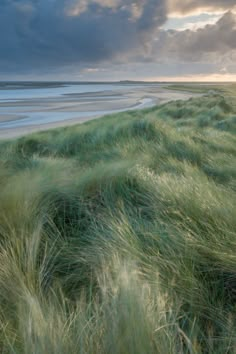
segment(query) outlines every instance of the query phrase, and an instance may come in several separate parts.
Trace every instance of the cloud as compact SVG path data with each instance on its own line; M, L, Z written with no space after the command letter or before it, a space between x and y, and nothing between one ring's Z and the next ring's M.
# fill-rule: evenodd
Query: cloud
M28 69L50 67L72 64L90 63L111 59L122 54L142 47L150 36L153 30L163 24L166 19L166 13L165 0L139 0L133 1L107 0L10 0L0 0L0 70Z
M217 11L234 10L232 9L236 7L236 1L234 0L180 0L167 0L168 5L168 9L170 13L179 14L188 14L201 13L205 11L210 11L212 12Z
M205 26L204 28L200 28L196 30L189 30L179 31L175 30L161 31L158 34L151 54L152 60L160 60L171 61L172 59L177 60L181 60L193 62L202 61L217 62L226 55L229 59L235 57L234 54L236 51L236 15L231 12L227 12L214 24Z
M195 21L191 22L191 21L183 23L182 26L175 30L181 31L186 30L196 31L201 28L205 28L208 25L212 25L216 23L221 17L220 15L215 15L217 16L213 16L208 19L204 20Z
M8 73L26 73L30 76L37 72L57 78L62 71L77 75L104 76L105 72L100 68L107 68L106 74L111 76L112 68L118 73L116 79L122 76L117 68L121 67L125 76L129 76L125 67L138 78L146 72L149 77L156 68L157 76L164 71L166 76L169 69L170 76L186 72L190 74L200 73L215 73L215 69L224 74L236 71L236 16L234 12L225 10L234 8L236 0L106 0L0 0L0 70L1 78ZM182 18L170 20L177 24L174 30L167 26L163 26L168 16L175 12L181 14ZM182 17L193 12L212 10L212 15L199 16L198 23L194 17Z

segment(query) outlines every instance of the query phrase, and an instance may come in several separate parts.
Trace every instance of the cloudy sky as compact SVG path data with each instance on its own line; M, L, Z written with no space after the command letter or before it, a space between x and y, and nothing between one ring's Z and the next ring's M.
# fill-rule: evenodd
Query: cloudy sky
M236 0L0 0L0 80L35 80L122 80L126 79L143 80L221 81L236 80Z

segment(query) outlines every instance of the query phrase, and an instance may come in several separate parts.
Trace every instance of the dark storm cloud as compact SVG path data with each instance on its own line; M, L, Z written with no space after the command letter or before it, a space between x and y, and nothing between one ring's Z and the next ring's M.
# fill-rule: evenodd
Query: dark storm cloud
M171 12L175 12L185 14L203 9L218 10L230 10L234 7L236 6L236 0L168 0L168 7Z
M0 0L0 71L9 70L51 67L56 66L78 63L98 62L130 51L142 46L149 38L153 29L163 24L166 18L165 0L138 0L134 1L106 0L16 0Z

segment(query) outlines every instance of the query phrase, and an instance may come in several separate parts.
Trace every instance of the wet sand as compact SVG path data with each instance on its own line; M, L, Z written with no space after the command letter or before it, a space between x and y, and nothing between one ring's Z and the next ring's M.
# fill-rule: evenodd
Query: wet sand
M49 97L14 100L0 100L0 138L3 139L18 137L38 131L42 131L54 128L82 123L90 120L99 118L107 114L126 111L126 110L141 109L174 100L185 100L198 95L191 93L172 91L166 89L165 87L149 85L142 86L127 86L127 88L117 89L113 91L66 94L59 97Z

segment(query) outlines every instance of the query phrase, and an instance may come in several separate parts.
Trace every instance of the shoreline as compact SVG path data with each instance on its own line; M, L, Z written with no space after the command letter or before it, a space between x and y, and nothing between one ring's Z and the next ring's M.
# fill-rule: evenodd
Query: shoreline
M121 113L126 111L143 109L166 103L175 100L186 100L192 97L200 96L198 94L172 91L162 87L138 87L130 89L125 89L113 91L88 93L65 95L61 97L49 97L33 99L10 102L8 107L6 107L6 102L0 102L0 140L6 140L11 139L37 132L45 131L50 129L80 124L84 123L91 120L97 119L109 114Z

